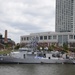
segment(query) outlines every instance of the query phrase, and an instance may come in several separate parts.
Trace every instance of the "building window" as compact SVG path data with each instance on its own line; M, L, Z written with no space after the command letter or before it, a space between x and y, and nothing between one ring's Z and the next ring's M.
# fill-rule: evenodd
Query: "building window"
M0 35L0 39L2 39L2 35Z
M43 36L40 36L40 40L43 40Z
M29 40L29 37L27 37L27 40Z
M48 39L52 39L52 36L48 36Z
M69 35L69 39L73 39L73 35Z
M47 40L47 36L44 36L44 40Z
M26 37L24 37L24 40L26 40Z
M53 39L56 39L58 37L55 35L53 35Z
M23 37L22 36L21 41L23 41Z
M75 40L75 36L74 34L74 38Z

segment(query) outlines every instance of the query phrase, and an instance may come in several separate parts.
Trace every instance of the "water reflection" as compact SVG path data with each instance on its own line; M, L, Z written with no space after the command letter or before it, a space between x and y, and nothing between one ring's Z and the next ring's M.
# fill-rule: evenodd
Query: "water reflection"
M0 75L75 75L75 65L72 65L68 64L69 65L62 64L64 65L60 64L8 64L10 65L5 64L4 65L0 65Z

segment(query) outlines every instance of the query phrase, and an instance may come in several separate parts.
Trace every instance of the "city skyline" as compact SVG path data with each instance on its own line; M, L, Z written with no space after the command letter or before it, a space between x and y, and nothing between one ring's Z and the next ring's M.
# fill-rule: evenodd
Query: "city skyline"
M12 39L16 42L20 42L20 36L22 35L26 35L32 33L38 32L53 31L55 30L55 0L30 0L32 1L28 0L0 0L0 32L3 36L4 35L4 31L7 30L8 30L8 37Z

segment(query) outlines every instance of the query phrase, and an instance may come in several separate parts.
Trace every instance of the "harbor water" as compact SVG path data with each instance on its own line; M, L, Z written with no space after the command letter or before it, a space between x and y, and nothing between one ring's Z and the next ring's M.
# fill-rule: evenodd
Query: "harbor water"
M75 75L75 65L73 64L0 64L0 75Z

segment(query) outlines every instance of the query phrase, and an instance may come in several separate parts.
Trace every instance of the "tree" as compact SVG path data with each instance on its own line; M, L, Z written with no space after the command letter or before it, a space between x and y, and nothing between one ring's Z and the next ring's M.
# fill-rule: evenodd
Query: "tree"
M50 45L48 48L49 51L52 51L52 49Z
M20 48L20 44L17 44L15 47L15 49L19 49Z
M63 47L65 51L66 50L67 52L68 48L68 44L67 43L63 43Z
M55 48L54 44L53 44L50 46L53 51Z

